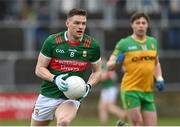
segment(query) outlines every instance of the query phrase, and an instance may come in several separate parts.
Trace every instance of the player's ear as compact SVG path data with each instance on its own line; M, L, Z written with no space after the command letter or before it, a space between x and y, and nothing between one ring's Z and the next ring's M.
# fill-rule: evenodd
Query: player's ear
M69 20L68 18L65 22L66 27L70 26L69 25Z

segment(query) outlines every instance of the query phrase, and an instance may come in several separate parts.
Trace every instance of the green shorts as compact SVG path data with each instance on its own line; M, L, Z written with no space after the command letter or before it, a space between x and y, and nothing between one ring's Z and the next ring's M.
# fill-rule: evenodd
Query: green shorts
M121 92L122 101L123 103L123 107L126 109L131 109L135 107L140 107L142 111L143 110L152 112L156 112L156 109L154 100L154 96L152 92L148 92L136 91L124 91L126 92Z

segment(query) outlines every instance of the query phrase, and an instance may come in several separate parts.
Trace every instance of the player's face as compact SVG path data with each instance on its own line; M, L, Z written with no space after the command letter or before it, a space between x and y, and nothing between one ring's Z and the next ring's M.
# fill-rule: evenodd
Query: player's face
M67 19L66 23L67 29L68 27L68 31L70 35L70 36L76 40L81 38L83 36L86 26L86 20L87 20L85 16L77 15L76 15L72 17Z
M145 36L148 28L148 24L147 20L143 17L140 18L135 20L131 25L132 28L135 35L140 36Z

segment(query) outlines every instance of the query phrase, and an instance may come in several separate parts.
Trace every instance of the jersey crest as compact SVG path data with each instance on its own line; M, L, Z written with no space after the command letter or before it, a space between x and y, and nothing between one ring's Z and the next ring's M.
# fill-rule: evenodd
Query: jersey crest
M83 51L83 57L87 57L87 51Z
M91 39L92 38L88 37L86 38L85 38L84 42L84 46L88 48L89 48L91 43Z
M62 43L63 40L62 39L60 35L59 34L55 34L55 40L56 44L58 44Z

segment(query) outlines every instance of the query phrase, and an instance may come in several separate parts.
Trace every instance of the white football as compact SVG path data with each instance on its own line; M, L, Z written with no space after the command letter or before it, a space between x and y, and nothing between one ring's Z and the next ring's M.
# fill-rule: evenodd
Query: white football
M86 90L86 84L85 82L81 77L77 76L71 76L67 78L66 81L68 85L68 91L64 92L63 92L66 97L70 99L77 99L81 97L85 94Z

